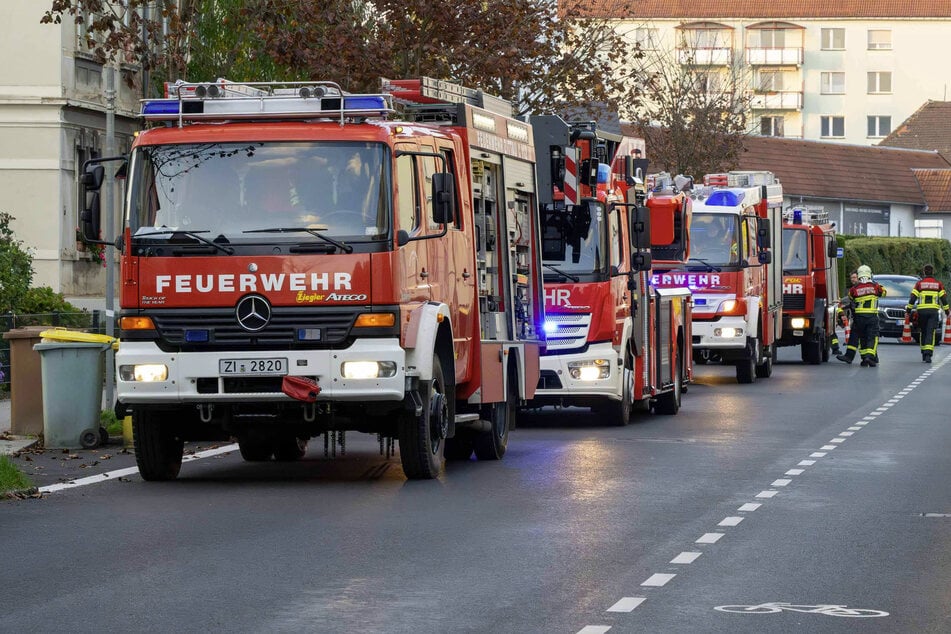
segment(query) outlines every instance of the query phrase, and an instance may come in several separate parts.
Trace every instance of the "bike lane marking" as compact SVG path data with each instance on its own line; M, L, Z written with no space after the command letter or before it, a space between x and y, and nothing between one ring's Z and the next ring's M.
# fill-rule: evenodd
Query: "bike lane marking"
M888 410L932 374L951 360L948 356L940 363L927 371L884 404L864 417L859 421L852 423L848 430L829 442L834 444L828 444L821 447L821 451L811 453L808 458L823 458L832 450L850 438L853 434ZM640 585L647 586L662 587L677 575L671 574L655 573ZM694 542L700 544L712 544L719 541L726 533L706 533ZM742 522L743 517L727 517L718 524L722 526L735 526ZM779 491L765 490L757 494L756 498L766 499L774 497ZM740 506L739 511L752 511L758 509L761 505L757 503L748 503ZM777 479L771 485L779 487L789 485L791 479ZM636 599L635 607L641 605L647 598L625 598L615 604L614 608L628 599ZM818 460L801 460L797 466L814 466ZM801 475L805 469L790 469L784 475ZM587 626L577 634L594 634L595 630L587 630L591 627L606 627L604 626ZM841 608L847 611L851 609L842 606L807 606L811 608ZM888 613L875 610L867 610L875 616L888 616ZM689 553L682 553L669 563L680 563L678 559ZM792 606L788 603L776 603L767 605L782 606ZM610 609L607 611L633 611L633 606L630 610ZM686 563L693 563L699 554ZM607 632L611 627L605 629L596 632ZM816 613L827 613L817 609ZM832 614L836 617L844 614Z

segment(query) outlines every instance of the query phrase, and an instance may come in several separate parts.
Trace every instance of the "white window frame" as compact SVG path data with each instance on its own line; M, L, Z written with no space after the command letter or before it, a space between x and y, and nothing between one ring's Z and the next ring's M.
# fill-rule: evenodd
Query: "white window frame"
M782 70L772 69L762 69L757 72L757 89L761 92L780 92L784 90L785 80L785 74Z
M820 94L828 95L839 94L845 94L845 72L839 71L825 71L820 73ZM836 82L833 80L840 79L841 89L836 91Z
M659 29L652 27L637 27L634 31L634 41L644 50L654 50L658 48L659 38Z
M845 50L845 29L840 27L836 27L832 28L822 28L820 33L821 43L821 50ZM841 36L841 45L836 47L836 42L837 36Z
M871 71L867 73L867 86L868 94L892 94L893 90L892 81L892 71Z
M820 118L820 138L845 138L845 117L842 115L822 115ZM837 121L841 121L841 134L835 134L835 125Z
M868 115L867 120L867 128L868 138L883 138L889 135L892 131L891 124L891 115Z
M780 137L784 137L784 123L785 117L773 115L760 117L760 136ZM764 133L764 125L769 127L768 133Z
M889 29L869 29L867 36L867 50L892 50L892 31Z

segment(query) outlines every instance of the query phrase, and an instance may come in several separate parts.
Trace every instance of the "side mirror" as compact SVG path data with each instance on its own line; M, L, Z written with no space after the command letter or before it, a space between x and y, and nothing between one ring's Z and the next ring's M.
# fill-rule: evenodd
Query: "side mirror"
M400 229L397 233L397 246L404 246L410 242L410 237L408 232L404 229Z
M85 207L80 214L80 224L81 234L84 241L98 240L100 235L101 210L100 195L99 191L93 191L87 197L87 202Z
M437 224L449 224L453 222L455 217L455 183L452 174L447 172L438 172L433 174L432 179L433 222Z
M828 244L827 249L827 254L829 258L833 259L837 258L838 254L838 249L837 240L835 237L831 237Z
M597 183L598 168L600 163L597 159L591 158L589 159L581 160L579 167L579 181L580 183L590 187L595 187Z
M770 264L772 261L772 252L768 250L764 250L759 252L758 256L758 260L760 264Z
M651 213L648 207L641 205L628 207L629 219L629 227L632 249L631 266L634 271L650 270L652 262L651 251Z
M99 164L100 165L91 165L87 166L80 179L81 184L86 191L98 191L101 187L104 180L105 171L103 165Z

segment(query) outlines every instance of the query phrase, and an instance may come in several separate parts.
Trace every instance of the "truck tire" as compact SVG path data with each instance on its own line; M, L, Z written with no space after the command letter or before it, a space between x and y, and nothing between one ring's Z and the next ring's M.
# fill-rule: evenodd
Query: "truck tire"
M801 345L801 356L804 363L816 365L822 362L822 347L825 343L820 340L815 341L804 341Z
M134 410L133 415L133 439L136 461L141 477L147 481L163 481L174 480L179 474L182 462L184 446L183 440L178 434L171 417L147 410Z
M617 401L611 401L605 408L605 412L609 417L612 423L617 426L626 426L630 424L631 416L631 412L633 407L632 396L632 385L633 377L630 368L622 368L622 389L621 400Z
M243 459L248 462L258 462L269 461L274 453L275 443L270 439L257 436L247 435L242 435L237 438L240 453Z
M454 461L468 461L472 456L474 448L474 431L467 429L457 429L454 437L445 440L444 455L447 460Z
M488 406L486 416L493 426L490 431L476 433L474 440L474 450L476 457L480 460L500 460L506 452L509 433L514 426L517 408L518 388L518 376L516 370L510 366L507 374L506 397L505 401Z
M447 399L446 384L438 355L433 355L433 379L420 386L420 397L422 404L422 412L418 417L412 412L405 412L401 417L399 424L399 447L401 463L406 477L410 479L435 479L442 473L444 465L443 445L444 439L440 429L447 425L451 409Z
M756 353L759 345L757 340L753 340L747 344L747 357L736 362L736 374L737 382L741 384L750 384L754 382L756 378Z
M654 413L662 415L676 415L679 411L681 404L683 386L682 382L680 354L675 357L675 365L673 369L674 375L674 384L671 391L659 395L655 401L654 408Z
M305 456L308 443L308 439L291 436L281 436L274 443L274 454L275 460L283 462L291 462L300 460Z
M768 378L771 376L773 367L773 361L776 355L776 345L772 344L769 348L768 353L760 364L756 365L755 370L756 376L760 378Z

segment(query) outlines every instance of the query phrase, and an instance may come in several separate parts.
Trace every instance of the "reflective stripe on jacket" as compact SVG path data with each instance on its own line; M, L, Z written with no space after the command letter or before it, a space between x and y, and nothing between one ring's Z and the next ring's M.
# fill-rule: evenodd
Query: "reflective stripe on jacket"
M932 277L925 277L917 282L911 294L906 308L910 310L917 302L918 309L937 309L942 306L947 312L949 306L947 295L942 283Z
M853 299L854 311L857 314L873 314L877 313L878 297L884 297L887 293L884 287L874 282L860 282L852 287L849 292L849 296Z

